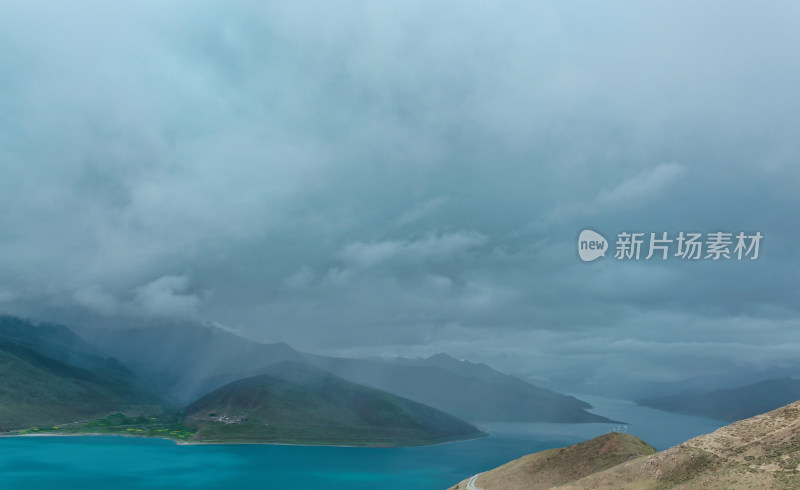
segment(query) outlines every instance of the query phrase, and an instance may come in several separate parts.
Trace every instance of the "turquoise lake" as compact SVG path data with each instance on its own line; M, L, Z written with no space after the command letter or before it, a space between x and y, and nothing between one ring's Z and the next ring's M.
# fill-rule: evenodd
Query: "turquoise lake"
M442 490L476 473L487 470L528 453L571 444L608 432L609 424L508 423L480 425L491 435L477 440L414 448L358 448L263 445L220 445L180 446L165 440L107 436L0 438L0 488L76 488L152 489L181 488L255 488L353 490L367 489ZM660 450L716 429L725 423L713 420L672 414L639 406L627 401L578 395L595 406L592 412L629 423L627 432L638 436Z

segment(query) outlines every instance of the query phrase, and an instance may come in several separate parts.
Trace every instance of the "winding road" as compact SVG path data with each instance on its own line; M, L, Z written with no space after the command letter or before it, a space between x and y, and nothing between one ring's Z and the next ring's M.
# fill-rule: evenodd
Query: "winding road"
M475 482L478 477L482 473L478 473L470 478L467 485L467 489L470 490L480 490L480 488L475 486Z

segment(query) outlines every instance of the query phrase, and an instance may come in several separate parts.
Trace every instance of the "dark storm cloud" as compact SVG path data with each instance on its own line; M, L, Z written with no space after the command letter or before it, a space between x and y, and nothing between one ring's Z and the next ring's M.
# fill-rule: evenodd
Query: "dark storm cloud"
M422 354L445 350L541 377L603 365L599 378L635 371L646 377L648 359L673 366L670 377L744 362L759 367L791 362L799 344L797 230L800 128L798 6L786 1L763 6L730 2L650 4L569 2L521 2L490 5L484 2L236 2L71 2L29 2L4 6L0 22L0 301L7 312L87 322L179 318L214 320L263 341L285 340L303 349L354 354ZM619 263L608 257L594 264L578 263L574 239L587 226L612 238L619 231L761 231L765 236L759 260L739 263Z

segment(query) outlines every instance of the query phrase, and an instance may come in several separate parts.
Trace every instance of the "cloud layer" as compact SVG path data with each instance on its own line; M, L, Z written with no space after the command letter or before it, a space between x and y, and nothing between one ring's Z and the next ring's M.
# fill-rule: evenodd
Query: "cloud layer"
M787 347L800 343L796 210L800 208L800 130L798 6L794 3L682 2L642 6L627 3L515 2L495 6L482 2L150 2L83 2L26 2L4 7L0 27L0 307L7 312L79 322L150 322L173 318L217 321L262 341L284 340L306 350L355 354L423 354L446 350L540 377L591 372L604 379L640 370L657 358L663 375L675 377L747 364L759 369L794 362ZM765 235L760 259L751 263L615 262L608 257L590 265L577 261L574 240L584 226L612 235L620 231L760 231Z

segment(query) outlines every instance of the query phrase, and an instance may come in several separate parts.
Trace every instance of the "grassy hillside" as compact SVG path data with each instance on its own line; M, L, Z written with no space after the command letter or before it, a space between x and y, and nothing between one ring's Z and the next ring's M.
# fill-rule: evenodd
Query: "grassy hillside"
M480 489L505 490L524 489L528 490L547 489L573 482L588 475L607 469L628 461L656 453L655 449L635 436L617 433L609 433L569 447L548 450L528 455L487 472L480 474L472 484ZM469 480L465 480L451 490L462 490L468 488Z
M194 402L187 409L184 425L197 431L191 440L214 442L262 442L346 445L407 445L424 444L475 437L483 434L474 426L440 411L382 391L353 384L318 369L297 363L287 362L269 367L269 373L236 381L214 391Z
M141 397L126 385L109 379L101 374L95 374L43 355L31 349L0 338L0 427L5 431L18 428L65 423L97 416L108 411L143 401Z
M678 395L650 398L642 400L640 404L667 411L691 415L703 416L732 422L754 416L777 408L800 399L800 379L785 378L765 381L741 387L715 391L707 393Z
M96 374L110 380L129 382L135 378L134 374L115 359L104 355L82 338L63 325L48 323L36 322L6 315L0 315L0 338L11 344L22 346L44 356L59 361L64 364L82 369Z

